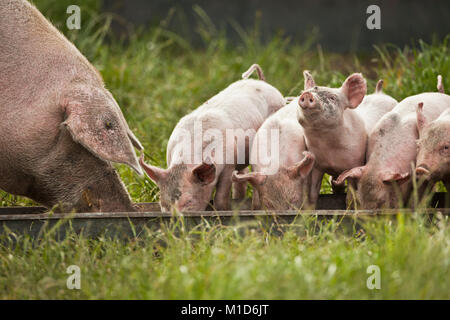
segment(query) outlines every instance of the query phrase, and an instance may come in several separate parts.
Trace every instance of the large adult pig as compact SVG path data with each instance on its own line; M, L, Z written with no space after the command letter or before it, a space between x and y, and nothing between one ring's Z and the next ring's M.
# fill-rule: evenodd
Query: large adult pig
M450 103L446 110L436 119L430 122L424 114L423 108L429 108L420 102L417 111L417 121L419 133L416 173L418 177L423 177L432 184L440 180L444 181L447 191L450 191Z
M129 195L110 162L124 163L141 172L132 144L141 149L141 145L131 132L115 100L104 86L101 76L75 47L45 19L40 12L26 1L18 0L1 0L0 8L0 188L11 193L28 197L48 207L61 203L64 210L75 209L79 211L126 211L134 210Z
M418 132L416 122L416 108L420 102L427 106L423 111L424 116L431 121L437 118L450 104L450 96L442 93L423 93L406 98L396 105L392 111L384 115L378 122L369 137L368 146L368 161L366 165L353 168L341 174L335 183L342 184L348 177L357 180L356 195L357 202L363 209L374 209L386 207L396 207L400 204L406 202L412 189L411 172L416 159Z
M173 205L178 211L187 211L204 210L208 204L215 187L214 207L218 210L225 210L230 208L230 192L232 184L232 174L235 169L242 170L248 165L249 149L257 130L268 116L284 106L284 98L277 89L261 80L243 79L232 84L192 112L181 119L175 128L169 140L167 150L167 158L168 170L145 164L142 157L140 163L149 176L160 188L160 202L162 211L168 212ZM253 65L242 77L248 77L253 70L257 70L261 78L262 72L258 65ZM236 187L242 195L243 187Z
M253 209L261 208L274 210L299 209L310 203L310 173L314 164L314 157L311 153L306 151L303 129L296 118L298 105L298 97L269 117L258 130L252 146L250 161L253 171L249 173L239 173L235 171L233 175L233 182L249 182L253 187ZM275 143L271 143L275 136Z

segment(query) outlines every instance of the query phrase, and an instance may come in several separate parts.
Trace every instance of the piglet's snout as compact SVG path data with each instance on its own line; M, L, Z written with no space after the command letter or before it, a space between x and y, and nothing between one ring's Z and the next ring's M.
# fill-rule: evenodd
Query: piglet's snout
M419 167L418 165L416 169L415 172L416 170L416 175L418 176L425 177L429 175L430 175L430 171L427 169L426 165L419 165Z
M315 106L317 105L312 93L308 92L303 92L299 99L299 106L304 109L313 108L317 107Z

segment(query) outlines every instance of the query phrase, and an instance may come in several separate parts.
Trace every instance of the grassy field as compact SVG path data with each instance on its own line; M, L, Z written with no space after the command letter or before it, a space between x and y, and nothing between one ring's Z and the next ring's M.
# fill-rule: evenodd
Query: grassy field
M365 223L363 232L359 227L344 232L338 220L322 224L315 218L302 219L285 229L281 235L258 225L253 226L238 224L234 227L203 224L193 231L185 231L178 225L162 226L158 232L151 232L130 242L102 238L93 240L74 234L59 242L51 232L36 241L15 234L3 234L0 248L0 298L150 298L248 299L349 298L411 298L450 299L450 285L446 277L450 269L450 239L448 218L438 218L430 224L417 217L399 217L389 221L382 219ZM147 162L165 167L165 149L171 132L179 119L235 80L253 63L258 63L263 67L267 80L287 96L297 95L303 87L302 69L311 69L319 85L339 86L349 73L361 72L367 77L370 92L379 78L385 79L385 92L400 100L410 95L426 91L436 91L436 75L443 74L445 84L450 78L449 36L429 44L417 40L406 48L382 46L362 55L345 55L323 52L313 37L302 44L296 44L281 35L266 43L259 41L258 28L246 31L240 29L241 41L231 44L197 7L199 25L192 31L200 34L205 45L194 48L182 38L166 30L162 21L161 26L146 30L136 30L126 43L109 37L111 17L99 14L98 1L82 1L82 30L69 32L64 25L66 0L55 5L48 0L34 1L81 51L103 75L106 84L116 98L131 128L144 145ZM158 189L148 178L139 178L129 167L117 166L118 170L134 201L158 201ZM82 290L67 290L66 285L66 268L72 264L80 266L82 274ZM368 265L378 265L381 271L381 290L369 290L366 286ZM0 206L33 204L30 200L0 192ZM329 185L324 181L322 192L330 192Z
M401 216L391 219L379 218L364 222L362 227L337 221L320 222L312 217L299 217L297 222L283 228L280 235L279 226L267 229L260 223L230 226L203 223L191 231L186 231L181 221L153 232L146 232L129 243L103 237L93 240L71 233L64 241L56 241L52 231L43 234L38 242L26 237L17 237L12 234L2 236L0 250L0 299L67 299L71 298L100 299L350 299L450 299L448 276L450 270L449 219L437 216L431 224L419 216L409 217ZM69 290L66 286L68 275L65 270L71 265L79 265L81 274L81 290ZM367 281L374 271L367 273L367 268L374 265L380 268L380 289L368 290Z

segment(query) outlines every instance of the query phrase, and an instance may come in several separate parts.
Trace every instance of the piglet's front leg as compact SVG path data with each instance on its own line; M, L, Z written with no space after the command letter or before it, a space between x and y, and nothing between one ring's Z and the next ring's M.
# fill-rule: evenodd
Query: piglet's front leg
M247 183L246 181L244 182L233 182L232 187L232 199L235 200L244 200L246 196L247 187ZM249 172L249 171L248 167L238 171L239 174L245 174Z
M225 167L220 176L216 186L216 191L214 199L214 208L219 211L230 210L231 206L230 193L232 185L232 181L231 177L234 170L234 165Z

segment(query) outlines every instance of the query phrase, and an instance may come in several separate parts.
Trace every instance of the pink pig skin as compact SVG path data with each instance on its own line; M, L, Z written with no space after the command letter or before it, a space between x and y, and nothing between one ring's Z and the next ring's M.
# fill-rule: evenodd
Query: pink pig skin
M327 173L336 177L342 172L350 168L364 164L367 138L364 120L354 110L362 101L366 93L366 82L361 74L353 74L346 79L341 88L332 88L317 86L311 74L305 70L305 89L298 100L298 121L304 129L305 138L307 150L315 156L315 166L311 176L312 194L319 194L323 174Z
M132 144L142 150L140 143L130 131L118 105L110 93L106 90L99 74L78 50L29 3L21 0L1 0L0 8L0 188L14 194L26 196L48 207L61 204L61 210L94 211L129 211L134 210L130 197L110 161L128 164L141 173Z
M312 154L306 151L303 129L296 119L298 104L298 96L288 105L282 108L267 119L257 132L253 144L250 161L253 172L244 174L234 173L233 181L251 183L253 187L253 209L279 210L303 208L315 203L318 196L317 187L312 195L311 180L310 172L314 165L314 158ZM274 151L270 142L271 129L279 132L279 144ZM270 157L270 163L264 161L261 155Z
M450 96L440 93L422 93L405 99L395 106L393 110L382 117L378 122L369 136L367 156L368 160L366 165L354 168L345 172L337 179L336 183L341 184L348 178L357 179L356 196L357 204L364 209L376 209L386 207L397 207L401 202L406 203L412 190L411 171L416 161L417 149L416 141L419 137L416 122L416 108L420 102L427 106L423 111L424 116L431 122L450 106Z
M418 151L416 163L416 173L418 177L423 178L432 186L435 182L443 180L448 191L450 191L450 106L436 119L430 122L424 115L424 109L429 107L420 102L417 112L417 120L419 132Z
M284 98L276 88L261 80L245 79L233 83L225 89L210 99L191 113L183 117L176 126L168 142L167 155L168 170L145 164L141 158L141 165L148 175L160 187L160 203L162 211L167 212L173 207L180 211L188 211L205 210L215 188L214 207L217 211L230 209L230 192L232 185L232 175L234 170L243 170L248 166L249 149L257 130L267 117L285 105ZM177 155L181 154L186 144L181 135L190 132L190 144L202 143L195 137L194 128L200 124L204 134L209 129L216 130L221 136L225 138L227 129L236 129L249 130L248 140L244 143L236 143L236 136L230 140L224 138L223 148L221 153L208 158L203 154L208 143L204 143L200 148L193 151L192 158L201 160L200 162L182 163L176 161ZM235 155L231 163L217 160L219 158L226 159L230 152ZM236 158L236 154L245 154L245 161L239 164ZM262 75L261 69L257 65L258 74ZM243 187L237 187L241 194L243 193ZM249 70L256 69L253 65ZM248 71L243 77L249 76Z
M354 111L362 118L364 122L367 135L369 135L373 129L376 124L382 116L391 111L398 103L395 99L390 96L383 93L382 90L383 81L379 80L376 87L376 91L372 94L366 95L361 103Z

